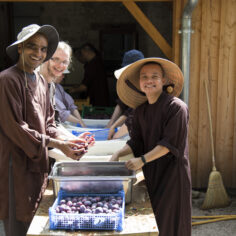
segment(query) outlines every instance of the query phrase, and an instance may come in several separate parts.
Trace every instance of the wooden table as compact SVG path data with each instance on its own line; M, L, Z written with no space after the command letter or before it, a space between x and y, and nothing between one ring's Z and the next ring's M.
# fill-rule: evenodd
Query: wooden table
M49 185L45 192L41 202L37 211L32 221L27 233L27 236L33 236L37 235L50 236L58 235L63 236L85 236L108 235L126 235L155 236L159 235L157 226L153 212L149 200L144 203L131 203L125 206L125 213L124 228L122 232L110 231L73 231L53 230L49 230L49 223L48 208L53 205L54 199L51 180Z

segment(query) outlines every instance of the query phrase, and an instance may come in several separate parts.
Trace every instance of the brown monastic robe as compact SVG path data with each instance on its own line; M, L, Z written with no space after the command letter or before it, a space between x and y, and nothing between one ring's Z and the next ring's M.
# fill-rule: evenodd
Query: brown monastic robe
M191 178L189 161L188 156L188 109L185 103L179 99L171 96L163 92L154 104L144 103L135 110L132 126L131 138L127 143L133 151L135 156L137 157L150 151L158 145L166 146L170 151L167 155L148 163L143 166L143 170L148 191L161 236L191 236Z
M36 207L40 199L40 195L48 168L47 145L49 141L49 137L54 137L58 135L54 121L54 113L50 104L49 94L47 82L37 74L35 80L27 78L28 89L26 83L24 76L24 72L18 69L15 65L0 73L0 108L1 112L0 119L0 219L4 219L8 218L8 214L9 206L8 202L9 196L9 190L8 186L9 182L9 175L8 170L10 157L11 157L13 174L16 210L16 218L21 221L30 222L33 216Z

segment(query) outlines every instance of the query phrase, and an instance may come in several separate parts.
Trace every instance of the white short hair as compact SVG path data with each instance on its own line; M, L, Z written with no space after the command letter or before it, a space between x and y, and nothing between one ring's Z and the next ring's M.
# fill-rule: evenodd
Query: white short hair
M68 53L70 62L72 61L72 50L71 46L67 43L63 41L59 41L57 49L60 49Z

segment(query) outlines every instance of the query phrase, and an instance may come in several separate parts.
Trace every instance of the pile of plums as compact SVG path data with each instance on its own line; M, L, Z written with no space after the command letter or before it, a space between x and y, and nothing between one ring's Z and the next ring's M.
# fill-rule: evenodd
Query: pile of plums
M66 197L61 199L56 207L56 213L75 213L82 214L80 213L89 214L99 214L103 213L108 214L115 214L119 212L122 207L123 201L121 196L114 196L110 195L112 196L80 196Z
M79 148L83 148L85 149L84 153L86 153L90 144L93 143L94 143L95 139L93 135L89 136L88 134L85 138L85 141L87 142L80 142L79 140L77 141L76 142L77 145L79 145ZM77 148L75 147L72 148L75 150L77 150Z

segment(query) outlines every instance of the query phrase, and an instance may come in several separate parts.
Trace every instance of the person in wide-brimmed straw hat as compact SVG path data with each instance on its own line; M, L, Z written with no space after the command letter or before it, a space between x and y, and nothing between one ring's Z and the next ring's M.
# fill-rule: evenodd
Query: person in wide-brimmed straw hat
M179 96L182 90L184 78L182 72L177 65L170 61L162 58L146 58L138 61L125 67L115 71L115 75L118 80L117 85L117 92L119 97L124 103L133 108L134 108L148 100L146 96L140 89L139 82L139 72L141 67L145 64L150 62L154 62L160 64L164 72L165 84L164 89L170 94L175 96Z
M57 47L59 38L58 34L56 30L53 26L49 25L46 25L40 26L36 24L32 24L23 28L21 32L17 35L17 40L6 48L7 55L15 62L17 62L19 58L19 54L18 50L19 44L23 43L37 33L37 34L41 34L45 36L47 38L48 44L47 49L47 53L46 57L44 61L46 61L50 59L55 51Z
M178 97L182 90L183 84L183 74L177 65L170 61L160 58L146 58L133 63L115 72L116 77L118 78L117 87L118 96L124 103L131 107L135 108L132 123L132 129L130 139L124 147L112 155L111 161L117 161L122 156L133 153L134 157L127 161L126 165L128 169L135 170L142 168L149 195L159 230L160 235L177 236L191 236L191 181L190 168L188 156L188 109L186 104Z
M36 70L42 63L50 59L57 47L59 36L54 26L46 25L41 26L33 24L23 28L17 37L17 41L10 45L6 50L8 55L16 64L5 70L0 73L0 109L2 112L0 118L0 200L0 220L3 220L6 235L22 236L26 235L28 227L33 217L47 182L47 176L49 167L48 160L48 147L52 148L57 147L67 156L78 161L86 149L73 142L79 141L85 143L85 139L80 139L65 141L65 137L61 135L56 126L53 118L54 114L50 104L48 84Z

